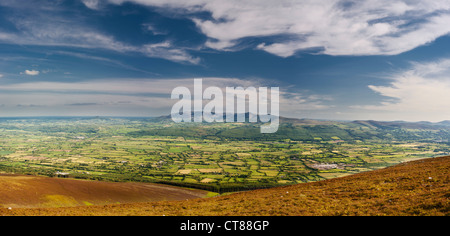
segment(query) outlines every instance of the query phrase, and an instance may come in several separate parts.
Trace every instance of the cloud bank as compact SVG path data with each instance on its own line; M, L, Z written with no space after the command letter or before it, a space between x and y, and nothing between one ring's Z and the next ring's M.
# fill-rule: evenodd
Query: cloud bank
M450 119L450 112L448 109L450 106L450 59L443 59L435 62L419 63L413 63L410 69L391 75L389 85L385 86L369 86L369 88L385 98L383 102L379 105L359 106L352 107L359 109L365 109L366 111L374 113L374 120L378 116L387 119L400 119L410 121L441 121Z
M171 99L172 90L179 86L187 87L193 94L194 90L194 79L114 79L94 80L82 82L31 82L0 85L0 99L3 103L2 113L10 115L36 115L40 113L54 115L86 115L119 116L154 116L170 114L171 108L177 101ZM282 116L297 116L299 112L323 110L329 108L326 103L330 98L312 94L306 91L286 91L282 86L280 94L280 111ZM252 87L270 87L274 86L272 81L261 79L246 80L235 78L218 78L211 77L203 79L203 88L217 87L223 90L224 94L226 87L241 87L245 88Z

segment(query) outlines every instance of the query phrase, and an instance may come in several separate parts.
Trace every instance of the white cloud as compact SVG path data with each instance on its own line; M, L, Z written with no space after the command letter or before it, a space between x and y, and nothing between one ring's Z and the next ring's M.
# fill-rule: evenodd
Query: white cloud
M151 115L166 115L170 113L172 105L177 101L170 99L173 89L180 86L187 87L193 94L194 90L194 79L114 79L110 80L97 80L82 82L34 82L0 85L0 90L12 92L6 93L9 97L0 95L0 101L7 106L12 114L24 115L17 113L17 106L20 105L21 110L32 109L39 107L45 107L49 115L55 115L55 109L63 111L69 109L72 113L75 108L82 114L97 115L116 115L120 114L135 115L144 114ZM312 94L304 91L285 91L286 86L280 86L280 112L282 116L298 117L303 115L305 111L325 110L329 107L323 103L331 99L326 97ZM245 88L252 87L256 88L277 86L271 81L260 79L247 80L235 78L219 78L212 77L203 79L203 89L210 87L220 87L225 95L225 87L241 87ZM89 113L84 112L89 109ZM69 115L65 113L59 115Z
M413 63L413 67L408 70L392 75L390 84L386 86L369 86L370 89L386 98L380 105L361 106L354 106L355 109L363 109L374 115L373 119L419 121L423 120L432 121L441 121L450 119L450 87L450 59L446 59L428 63Z
M164 58L165 59L172 61L184 63L182 62L188 62L192 64L199 64L200 62L200 58L194 57L189 54L184 50L179 48L174 47L170 42L165 42L161 43L153 44L148 44L143 46L141 51L146 55L150 57Z
M296 1L288 0L250 0L246 1L234 0L194 0L190 1L178 0L107 0L111 3L120 4L127 2L132 2L148 6L182 9L188 12L208 12L212 13L212 19L192 18L197 26L209 39L205 46L219 50L229 50L238 45L240 40L249 37L289 36L271 39L260 44L255 48L283 57L291 56L300 50L315 48L321 48L324 54L335 55L395 55L415 48L430 42L450 32L450 5L448 0L404 0L400 1L382 0L364 0L360 1L338 0L300 0Z
M36 76L40 74L40 71L32 70L25 70L25 72L20 73L23 74L31 76Z
M85 6L91 9L97 10L98 8L99 10L100 1L98 0L81 0Z

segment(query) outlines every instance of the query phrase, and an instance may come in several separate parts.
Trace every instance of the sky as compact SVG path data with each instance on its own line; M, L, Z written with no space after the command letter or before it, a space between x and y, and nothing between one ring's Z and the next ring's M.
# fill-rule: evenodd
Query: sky
M450 120L450 19L450 0L264 0L40 0L1 0L0 5L0 117L23 116L153 116L168 115L175 101L170 99L172 90L180 86L193 87L193 79L203 78L204 87L280 87L280 114L285 117L334 120L372 120L437 121Z

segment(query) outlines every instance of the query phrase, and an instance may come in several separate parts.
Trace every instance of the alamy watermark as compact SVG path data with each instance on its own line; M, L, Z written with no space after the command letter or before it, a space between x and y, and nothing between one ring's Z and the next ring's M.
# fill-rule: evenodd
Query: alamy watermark
M225 96L222 89L218 87L210 87L203 89L203 79L194 79L194 90L193 95L187 87L178 87L173 90L171 98L180 100L172 108L171 116L173 121L177 123L186 122L206 122L210 123L215 122L225 122L229 123L234 122L268 123L261 126L261 133L274 133L278 131L279 125L279 100L280 94L279 87L271 87L269 92L269 87L260 87L257 89L254 87L242 88L244 87L225 87ZM210 101L205 106L204 101Z

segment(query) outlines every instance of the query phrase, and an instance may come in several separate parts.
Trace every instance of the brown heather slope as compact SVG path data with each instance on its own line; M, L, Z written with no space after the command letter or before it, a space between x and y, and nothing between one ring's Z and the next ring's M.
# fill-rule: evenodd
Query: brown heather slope
M208 192L197 190L190 190L171 186L140 183L117 183L55 178L12 175L0 175L0 208L10 208L67 207L93 205L101 205L117 203L128 203L158 201L169 200L181 200L205 197Z
M380 170L358 174L341 178L286 187L238 193L231 195L212 198L183 201L143 203L70 208L46 209L0 209L0 215L132 215L146 215L207 216L219 216L224 215L239 216L254 215L258 216L277 215L285 216L310 215L320 216L325 215L408 215L450 215L450 188L449 183L450 157L442 157L411 162Z

